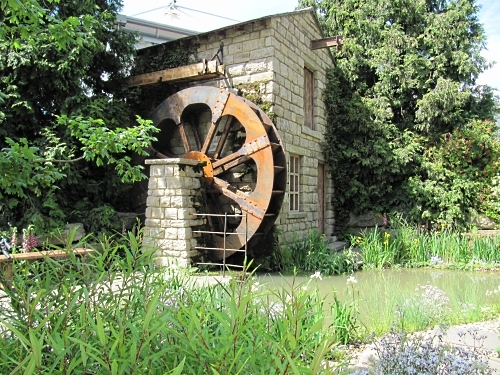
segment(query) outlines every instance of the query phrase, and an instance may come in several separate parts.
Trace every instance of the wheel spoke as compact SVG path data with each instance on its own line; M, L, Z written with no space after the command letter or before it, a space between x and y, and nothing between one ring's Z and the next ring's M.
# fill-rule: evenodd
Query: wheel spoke
M215 151L213 157L213 159L218 159L226 141L233 122L234 120L234 116L233 118L232 116L227 119L223 133L222 133Z
M241 210L246 212L251 215L261 220L264 218L265 212L252 198L251 196L247 194L242 191L235 188L225 181L219 178L214 177L214 182L211 186L215 189L238 204Z
M196 119L194 115L190 116L190 123L191 127L195 140L197 146L197 150L200 150L202 146L201 141L201 139L198 131L198 127L196 123Z
M185 126L185 124L181 122L179 125L179 132L184 146L185 152L186 153L190 152L190 146L187 137Z
M207 136L201 149L200 152L206 155L211 144L217 128L217 126L216 124L212 122L208 132Z
M213 163L214 174L219 174L224 172L231 168L248 160L251 155L257 152L270 146L270 143L266 134L248 143L246 143L237 151Z

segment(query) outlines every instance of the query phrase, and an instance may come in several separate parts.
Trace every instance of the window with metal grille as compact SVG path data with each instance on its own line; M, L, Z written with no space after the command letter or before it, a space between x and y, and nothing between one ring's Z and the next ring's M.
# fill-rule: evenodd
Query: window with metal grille
M300 157L298 156L290 155L289 162L289 211L299 211L300 207Z
M310 129L315 130L314 119L314 75L312 71L304 67L304 125Z

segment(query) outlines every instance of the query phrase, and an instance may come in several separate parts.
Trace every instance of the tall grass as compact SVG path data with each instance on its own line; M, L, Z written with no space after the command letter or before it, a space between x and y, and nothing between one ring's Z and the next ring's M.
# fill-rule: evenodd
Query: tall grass
M364 267L373 268L383 268L397 265L410 267L427 266L446 266L456 268L469 269L485 267L497 267L500 262L500 236L484 237L466 235L449 230L443 225L439 231L427 232L421 232L418 227L409 224L403 219L397 218L391 222L391 228L387 230L376 227L351 238L352 247L359 247Z
M101 252L84 261L71 256L67 261L49 259L31 263L14 262L14 280L0 311L0 366L2 374L219 374L331 374L333 369L324 369L325 359L336 343L325 321L323 301L316 293L305 290L303 285L292 284L287 288L272 291L261 288L250 278L246 282L231 281L228 285L200 286L190 277L175 269L158 269L152 266L153 252L141 249L141 240L129 232L126 246L106 241Z

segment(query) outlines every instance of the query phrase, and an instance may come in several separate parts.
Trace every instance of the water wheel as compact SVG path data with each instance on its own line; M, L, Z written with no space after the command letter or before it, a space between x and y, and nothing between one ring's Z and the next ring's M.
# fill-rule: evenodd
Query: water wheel
M211 87L193 87L181 91L169 97L156 108L152 115L153 124L161 129L155 149L169 157L181 157L205 162L203 169L207 201L206 208L211 214L241 214L247 218L229 216L227 224L227 232L232 233L225 236L226 258L248 243L250 248L270 230L277 217L281 207L286 186L286 160L282 143L276 128L268 116L254 103L227 91ZM223 232L223 216L214 216L209 218L208 222L213 232ZM223 249L224 239L223 234L213 235L214 247ZM224 256L223 251L215 251L214 260L221 260Z

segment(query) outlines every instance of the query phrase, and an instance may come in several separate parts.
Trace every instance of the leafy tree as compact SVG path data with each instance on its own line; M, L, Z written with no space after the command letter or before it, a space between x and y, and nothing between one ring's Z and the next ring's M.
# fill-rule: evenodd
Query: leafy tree
M0 0L0 226L34 224L39 231L48 230L72 219L79 219L93 208L107 204L116 205L126 186L122 182L132 182L143 177L139 166L131 165L131 152L145 153L153 137L154 129L149 122L139 119L139 125L131 128L134 118L125 99L126 92L118 83L126 75L134 56L135 36L118 29L116 25L116 15L121 7L121 0Z
M300 6L315 6L325 35L342 35L345 43L339 51L334 51L335 65L329 73L329 80L324 96L328 110L329 122L326 133L325 156L335 171L333 175L337 195L335 203L340 221L351 211L361 212L373 209L383 211L406 208L416 221L462 221L469 210L480 208L480 188L471 193L463 179L456 179L449 177L459 172L455 163L442 163L436 159L428 157L429 153L444 152L443 140L446 134L481 131L485 126L473 121L492 120L496 110L491 87L476 85L477 76L489 66L480 54L485 42L485 34L477 16L478 6L471 0L301 0ZM458 194L452 203L446 197L451 187ZM470 166L482 175L483 162ZM488 125L492 129L488 134L492 143L495 135L494 126ZM426 189L427 184L433 184L440 189ZM435 198L442 203L435 205Z

